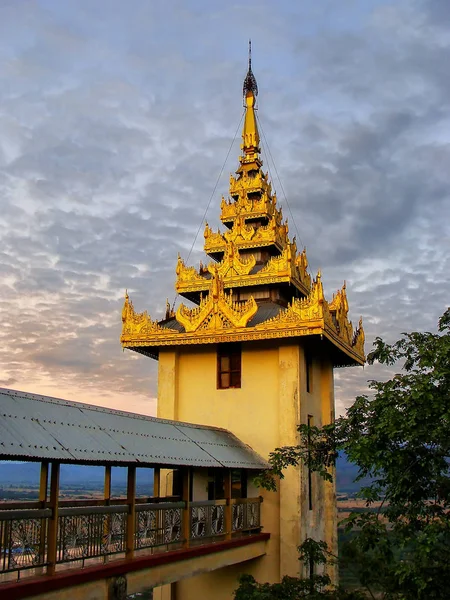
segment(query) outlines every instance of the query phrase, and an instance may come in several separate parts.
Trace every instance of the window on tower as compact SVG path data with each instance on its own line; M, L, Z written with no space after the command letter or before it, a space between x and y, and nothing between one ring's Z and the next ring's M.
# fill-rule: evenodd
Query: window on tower
M305 361L306 383L306 391L310 394L313 390L313 362L311 354L309 350L305 350Z
M218 389L241 388L241 344L221 344L218 346L217 361L217 385Z

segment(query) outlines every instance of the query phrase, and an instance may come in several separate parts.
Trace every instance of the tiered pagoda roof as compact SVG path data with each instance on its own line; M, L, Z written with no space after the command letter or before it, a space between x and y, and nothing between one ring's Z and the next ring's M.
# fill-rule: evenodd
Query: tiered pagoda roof
M176 270L176 292L196 305L193 309L181 304L174 315L168 306L165 319L159 322L153 321L147 313L136 313L127 294L122 314L123 326L121 340L122 346L156 358L161 347L191 344L195 345L235 341L245 341L313 336L328 340L334 365L364 364L364 333L361 320L355 331L347 318L348 308L345 283L329 303L324 296L320 272L313 281L308 271L307 250L298 251L295 238L291 241L288 234L288 223L284 219L267 174L262 171L260 140L256 116L257 85L250 65L244 84L245 117L242 134L242 151L236 173L230 176L229 199L222 198L220 218L226 230L213 232L207 223L204 232L204 250L211 260L207 265L200 264L199 269L186 265L179 255Z

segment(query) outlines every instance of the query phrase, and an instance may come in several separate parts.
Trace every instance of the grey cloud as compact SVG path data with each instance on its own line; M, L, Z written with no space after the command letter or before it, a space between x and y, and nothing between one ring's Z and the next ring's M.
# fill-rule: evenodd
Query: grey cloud
M311 9L282 2L275 12L269 3L255 14L253 4L228 7L212 1L205 11L170 1L172 18L168 24L162 6L137 1L133 11L115 0L105 13L103 3L80 2L70 8L61 3L23 3L27 14L22 20L14 3L4 13L0 63L6 76L0 80L0 277L4 284L0 306L8 324L0 334L0 357L3 382L53 380L102 398L108 389L122 392L124 397L156 395L156 363L120 350L120 314L124 289L129 288L137 310L148 309L152 317L162 316L166 296L173 301L176 256L188 254L241 115L241 74L245 75L246 13L256 18L255 30L266 40L253 61L261 92L259 113L313 270L322 267L327 294L347 280L353 321L364 314L369 348L374 335L395 336L403 329L432 328L448 297L449 151L447 125L450 90L444 72L450 45L441 32L438 44L430 33L442 7L433 2L382 6L355 16L346 5L348 28L325 28L320 36L311 34L311 28L322 26L321 17ZM367 376L387 376L383 370L371 368L340 371L336 379L339 410L366 387ZM238 166L239 138L234 146L206 217L212 227L217 227L221 193L227 193L228 174ZM198 264L203 237L203 227L188 262ZM238 51L229 41L230 26L245 48ZM284 205L281 187L275 180L279 201ZM213 19L218 29L203 27ZM290 218L291 235L297 233Z

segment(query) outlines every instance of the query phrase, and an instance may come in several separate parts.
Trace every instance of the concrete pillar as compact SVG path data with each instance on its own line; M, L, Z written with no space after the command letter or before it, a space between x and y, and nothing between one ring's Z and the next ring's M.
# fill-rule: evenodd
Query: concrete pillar
M167 584L153 589L153 600L175 600L175 584Z
M158 377L158 391L157 416L162 418L176 420L178 419L178 353L174 351L167 351L165 350L160 352L159 356Z
M299 575L299 565L297 548L300 542L300 468L291 467L285 471L285 478L280 481L280 578L285 575L294 577ZM298 435L297 428L300 418L299 370L300 366L299 346L294 344L279 347L279 446L294 445L298 444Z
M323 538L327 543L331 552L336 556L338 555L337 516L336 493L336 473L333 467L333 482L323 482L324 522L324 534ZM334 385L333 367L330 360L323 359L321 366L321 398L322 420L323 425L334 422L335 416ZM328 567L327 571L333 582L337 583L338 579L338 566L335 564Z

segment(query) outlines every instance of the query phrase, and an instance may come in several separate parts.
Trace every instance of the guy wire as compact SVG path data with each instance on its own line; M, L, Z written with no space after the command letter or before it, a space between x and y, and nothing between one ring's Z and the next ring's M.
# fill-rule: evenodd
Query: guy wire
M256 113L256 118L258 122L259 128L262 134L264 145L267 150L267 156L271 161L273 165L275 172L277 178L285 201L289 211L290 217L294 226L297 238L299 242L301 247L305 246L301 237L288 200L280 177L267 140L261 121L258 115ZM269 176L270 174L270 164L268 159L268 164ZM308 263L312 266L310 259ZM273 179L272 175L271 177L272 181Z
M186 263L189 260L199 234L203 224L205 220L211 203L214 196L216 192L217 187L223 172L233 146L235 141L243 119L245 113L245 109L242 114L238 125L224 161L218 176L214 187L209 199L208 203L197 231L190 249L186 259ZM177 293L172 304L172 313L179 294Z

